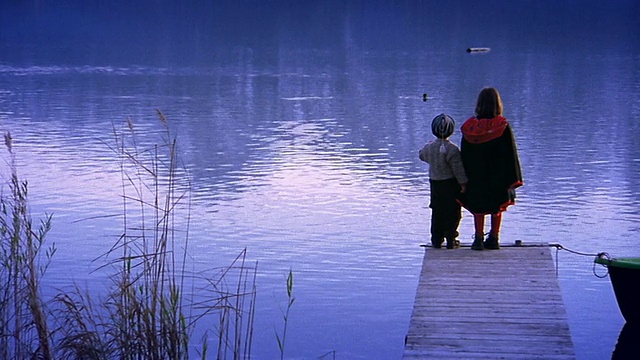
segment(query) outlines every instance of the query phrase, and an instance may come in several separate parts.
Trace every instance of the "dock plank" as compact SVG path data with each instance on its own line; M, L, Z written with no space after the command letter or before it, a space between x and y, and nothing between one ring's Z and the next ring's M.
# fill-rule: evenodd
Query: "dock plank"
M522 247L504 247L500 250L473 251L467 248L453 250L426 248L410 324L405 344L404 359L575 359L575 353L551 252L547 245Z

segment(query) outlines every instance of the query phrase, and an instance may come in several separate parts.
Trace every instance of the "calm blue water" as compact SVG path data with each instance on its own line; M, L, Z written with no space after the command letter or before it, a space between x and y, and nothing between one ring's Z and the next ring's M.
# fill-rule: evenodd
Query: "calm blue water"
M291 310L286 350L287 358L317 358L334 351L338 359L400 359L409 321L429 225L427 167L417 159L417 150L431 138L430 119L444 111L461 123L472 114L477 94L484 85L498 87L517 138L526 185L518 193L518 204L505 213L502 241L551 242L591 255L605 250L613 256L637 256L640 221L640 144L640 41L637 36L639 7L632 1L609 4L598 2L490 2L467 6L456 2L427 2L397 6L379 2L278 6L248 2L138 7L126 3L94 6L71 2L56 6L37 3L0 5L0 130L12 133L20 174L29 181L33 217L53 212L53 228L48 239L60 248L44 281L50 290L77 282L96 288L98 259L117 239L122 224L103 216L121 213L119 164L112 151L114 123L120 129L128 116L134 123L142 142L157 142L161 128L154 111L162 110L177 135L180 154L191 182L190 263L196 271L227 264L245 247L250 261L258 263L258 299L253 355L258 359L279 357L274 331L283 325L279 308L286 302L285 277L293 269L295 304ZM578 359L609 359L623 325L608 278L593 276L593 257L558 252L558 273ZM460 229L462 242L471 242L472 218L465 213ZM491 46L487 54L466 54L468 46Z

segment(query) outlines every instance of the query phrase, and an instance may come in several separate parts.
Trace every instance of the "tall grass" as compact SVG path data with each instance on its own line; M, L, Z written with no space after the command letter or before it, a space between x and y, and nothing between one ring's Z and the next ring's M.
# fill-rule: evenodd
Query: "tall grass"
M276 338L278 346L280 353L280 358L284 360L286 338L289 320L290 310L294 303L295 299L293 295L293 273L291 268L286 279L287 300L287 304L285 308L280 308L282 314L283 320L283 327L282 334L276 333Z
M45 272L49 261L56 251L54 246L46 248L44 244L45 236L50 229L51 217L47 217L39 226L35 227L31 218L27 202L28 190L28 182L19 180L13 146L12 136L8 132L4 138L9 157L9 178L6 182L8 186L8 194L3 186L0 202L0 359L17 359L28 358L35 355L41 358L49 359L53 358L50 333L48 327L46 307L40 293L40 279ZM44 250L45 259L40 263L41 254Z
M101 257L105 262L102 268L110 274L107 295L94 300L89 290L76 287L55 295L50 309L45 308L39 289L39 279L46 267L37 264L51 220L49 216L35 232L27 211L27 184L19 182L12 159L11 197L2 196L2 245L0 317L0 358L94 359L187 359L196 352L203 360L213 353L217 359L250 359L256 294L255 279L257 265L248 265L245 248L229 266L204 273L190 273L189 240L190 208L190 186L188 174L179 161L176 138L170 131L166 117L159 110L157 114L162 128L160 144L153 142L147 145L140 143L133 122L128 120L125 128L120 130L114 126L115 144L112 148L120 162L122 202L122 232L113 246ZM56 251L51 247L45 251L45 264ZM203 332L202 337L192 340L195 332ZM11 153L11 138L7 136L8 148Z

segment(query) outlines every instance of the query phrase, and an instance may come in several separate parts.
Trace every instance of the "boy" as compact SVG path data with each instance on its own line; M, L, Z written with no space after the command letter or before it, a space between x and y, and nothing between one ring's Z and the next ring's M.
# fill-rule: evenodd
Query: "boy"
M447 249L459 248L458 234L457 230L461 219L461 207L457 200L458 194L466 191L467 178L461 158L459 147L449 141L449 137L454 133L455 121L449 115L441 114L432 119L432 132L437 138L424 146L419 152L419 158L429 164L430 200L430 206L432 210L431 223L431 243L434 248L441 248L445 238L447 242Z

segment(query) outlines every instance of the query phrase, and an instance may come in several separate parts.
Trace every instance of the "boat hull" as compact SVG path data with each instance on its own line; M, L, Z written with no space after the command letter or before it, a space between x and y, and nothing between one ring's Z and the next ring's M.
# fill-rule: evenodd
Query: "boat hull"
M597 258L596 262L607 266L611 282L620 311L627 323L640 324L640 258L612 259Z
M640 323L640 270L611 266L609 266L609 273L613 289L621 312L626 321L630 323Z

